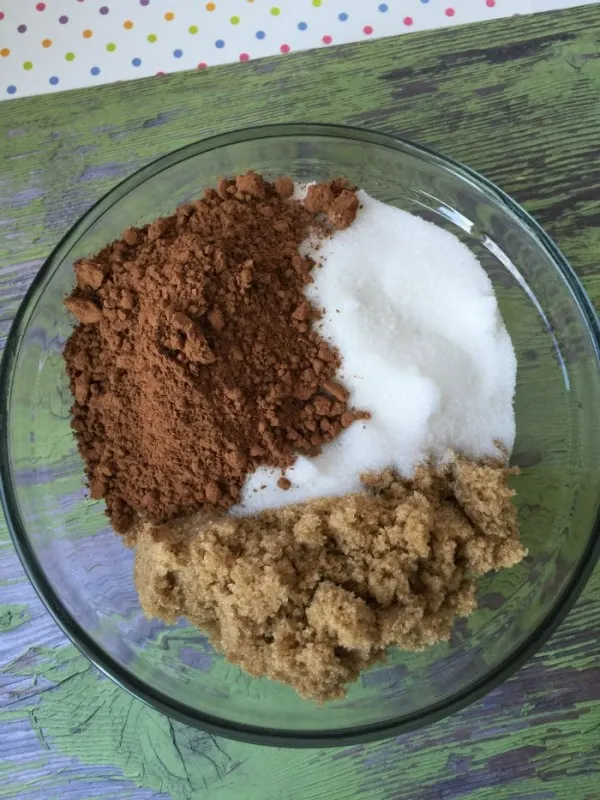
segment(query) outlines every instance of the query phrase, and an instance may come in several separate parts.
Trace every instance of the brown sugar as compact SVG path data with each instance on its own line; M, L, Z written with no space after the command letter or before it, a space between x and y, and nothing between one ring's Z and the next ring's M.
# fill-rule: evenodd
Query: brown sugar
M144 613L171 622L183 615L208 634L215 647L253 676L265 676L291 685L301 696L321 702L345 696L345 684L356 679L361 671L384 657L388 646L417 651L448 638L456 616L468 616L476 607L476 577L489 571L516 565L526 553L518 538L517 514L506 478L512 473L504 463L454 458L441 467L421 466L410 481L400 480L391 472L363 477L365 493L317 500L267 511L251 517L197 515L161 526L140 522L129 542L135 543L135 579Z
M74 397L71 420L94 499L104 497L114 529L125 533L139 515L157 524L192 512L225 509L237 502L246 476L262 464L286 470L298 454L313 456L351 420L365 415L347 408L348 393L335 379L340 357L311 327L319 312L308 303L304 294L314 263L297 249L310 232L327 235L328 229L350 225L356 213L355 193L341 180L320 186L330 199L312 210L291 197L294 186L290 178L279 178L272 184L253 171L206 191L202 199L179 207L173 215L128 231L98 254L75 263L77 286L65 302L79 323L63 351ZM329 404L325 422L316 405L323 399Z

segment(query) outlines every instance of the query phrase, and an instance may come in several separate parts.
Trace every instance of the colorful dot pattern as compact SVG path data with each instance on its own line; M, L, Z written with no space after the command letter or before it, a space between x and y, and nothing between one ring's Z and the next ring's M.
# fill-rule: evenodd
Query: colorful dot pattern
M79 0L75 3L64 0L0 0L0 100L183 70L202 69L218 64L247 61L276 54L289 54L313 48L331 48L339 44L401 34L560 7L591 4L598 0L425 0L270 0L193 0Z

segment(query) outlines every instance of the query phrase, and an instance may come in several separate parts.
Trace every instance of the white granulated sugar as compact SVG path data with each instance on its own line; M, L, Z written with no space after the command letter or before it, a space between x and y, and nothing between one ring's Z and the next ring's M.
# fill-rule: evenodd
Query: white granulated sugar
M241 503L233 512L249 513L327 495L339 495L360 489L360 473L392 466L407 477L424 458L442 459L449 449L474 457L497 453L495 442L500 441L510 452L515 434L513 403L516 375L516 357L500 314L490 281L475 256L454 235L422 219L379 202L360 191L361 208L350 228L334 233L313 255L323 266L312 271L315 283L307 288L307 297L317 306L325 309L319 332L340 350L343 364L338 378L350 392L349 405L371 412L372 420L355 422L315 458L300 457L286 473L293 486L285 492L276 485L281 472L261 467L248 478Z

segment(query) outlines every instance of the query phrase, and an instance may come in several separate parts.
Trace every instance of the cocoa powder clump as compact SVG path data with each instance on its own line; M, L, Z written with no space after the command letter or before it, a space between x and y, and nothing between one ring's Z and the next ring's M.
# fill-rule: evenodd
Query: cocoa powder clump
M271 184L252 171L233 180L223 180L196 202L180 206L175 213L139 228L132 228L92 258L82 259L74 266L78 284L65 302L79 323L65 346L64 354L73 395L72 422L93 498L105 497L108 514L116 530L126 532L139 515L158 524L189 513L227 508L237 502L247 474L263 464L286 470L298 454L314 456L350 422L365 415L347 407L348 394L335 377L340 355L318 336L311 324L320 316L303 295L314 262L299 253L299 246L312 230L326 236L328 229L350 225L359 205L353 189L340 180L312 188L305 204L292 199L293 181L281 177Z

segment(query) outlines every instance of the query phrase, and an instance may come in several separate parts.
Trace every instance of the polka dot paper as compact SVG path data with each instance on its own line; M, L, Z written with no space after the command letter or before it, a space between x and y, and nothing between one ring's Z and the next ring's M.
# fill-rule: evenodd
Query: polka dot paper
M0 0L0 100L189 69L200 69L229 62L243 62L262 57L411 32L513 15L587 4L584 0L357 0L189 0Z

